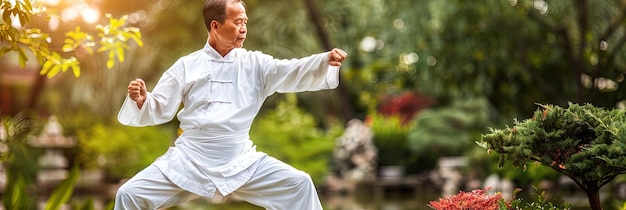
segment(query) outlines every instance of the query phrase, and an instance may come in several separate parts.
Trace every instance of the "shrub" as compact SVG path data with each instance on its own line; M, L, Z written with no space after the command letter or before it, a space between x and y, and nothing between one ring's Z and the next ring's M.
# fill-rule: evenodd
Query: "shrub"
M476 209L487 210L520 210L524 209L533 210L539 209L546 210L566 210L571 209L570 204L560 201L553 203L547 200L544 191L540 193L536 194L536 200L525 202L520 198L516 198L517 193L521 191L519 188L515 189L512 197L507 200L503 198L501 193L496 193L492 195L488 195L486 192L490 190L490 187L485 189L479 189L468 192L461 191L461 192L455 195L441 198L437 201L433 201L429 202L428 206L434 209L441 210L472 210ZM538 187L535 187L535 191L537 191Z
M328 174L330 161L335 143L335 139L339 137L343 130L338 126L333 126L327 132L317 127L313 116L297 106L297 99L295 94L284 94L285 98L279 101L277 107L264 113L257 118L251 129L250 135L259 150L310 174L315 183L322 182Z
M378 166L404 166L412 162L414 159L409 148L408 139L408 133L413 124L404 124L400 115L390 115L386 116L378 113L373 113L369 115L371 122L371 127L374 134L373 141L378 150Z
M516 166L523 166L530 162L537 162L571 178L588 196L591 209L602 209L599 193L600 188L610 182L618 175L626 173L624 165L626 161L626 110L616 109L609 110L589 104L581 105L571 103L565 108L553 105L541 105L531 118L521 121L516 121L515 126L500 130L492 129L490 133L483 135L481 140L476 143L491 151L496 151L501 157L500 166L508 159Z
M175 129L163 129L163 126L137 127L131 127L119 125L110 125L96 124L88 130L78 131L79 147L81 151L78 158L81 163L88 168L101 168L105 170L107 177L115 180L130 177L153 162L155 158L163 154L168 148L175 137Z
M513 198L512 197L509 201L503 202L502 193L497 193L493 195L488 195L486 192L490 189L489 188L485 189L479 189L468 192L461 191L461 192L457 194L452 196L448 196L441 198L437 201L432 201L427 205L433 209L442 210L446 210L479 209L489 210L502 209L508 209Z

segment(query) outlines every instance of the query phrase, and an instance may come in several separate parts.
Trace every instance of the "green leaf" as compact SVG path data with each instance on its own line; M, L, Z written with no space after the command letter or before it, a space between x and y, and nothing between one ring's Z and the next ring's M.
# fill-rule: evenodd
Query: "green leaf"
M80 209L81 210L95 210L94 203L94 202L93 198L91 198L87 200Z
M68 177L52 192L46 204L45 210L58 210L61 206L69 201L74 190L74 188L79 178L80 174L78 167L74 166L71 170Z

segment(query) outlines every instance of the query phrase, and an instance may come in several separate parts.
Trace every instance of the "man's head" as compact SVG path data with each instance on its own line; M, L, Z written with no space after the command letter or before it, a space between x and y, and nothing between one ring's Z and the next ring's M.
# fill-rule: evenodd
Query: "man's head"
M224 55L234 48L242 47L247 34L247 22L248 18L246 13L245 4L242 0L207 0L203 6L203 13L205 25L209 33L209 44L215 48L220 54Z

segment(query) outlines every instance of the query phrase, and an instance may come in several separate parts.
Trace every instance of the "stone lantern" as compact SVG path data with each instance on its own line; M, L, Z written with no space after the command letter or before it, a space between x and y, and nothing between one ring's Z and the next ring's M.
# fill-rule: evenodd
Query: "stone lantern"
M44 150L44 154L39 157L38 162L41 169L38 174L37 178L38 184L42 185L53 184L65 179L68 175L68 166L69 164L67 159L63 154L63 149L71 148L76 145L75 139L63 136L63 128L54 115L49 117L48 121L45 125L40 135L30 139L29 144L35 148L40 148Z

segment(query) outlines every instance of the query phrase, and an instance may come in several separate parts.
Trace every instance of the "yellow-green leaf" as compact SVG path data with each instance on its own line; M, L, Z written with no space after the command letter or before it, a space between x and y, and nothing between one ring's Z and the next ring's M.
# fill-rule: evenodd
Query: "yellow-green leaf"
M117 50L118 60L121 62L119 63L124 62L125 59L124 50L122 47L119 47L115 50Z
M65 64L63 65L61 65L61 70L62 72L66 72L69 68L69 65Z
M50 60L46 60L44 63L40 72L40 75L45 75L49 72L51 68L54 64Z
M47 77L50 78L54 77L55 76L60 72L61 68L61 66L57 64L55 64L50 70L47 74Z
M81 76L81 72L79 66L77 65L73 65L72 67L72 71L75 77L78 78Z
M115 60L113 59L108 59L107 62L107 68L110 69L115 65Z
M65 52L69 52L74 50L75 49L73 43L69 44L66 44L62 47L62 51Z

